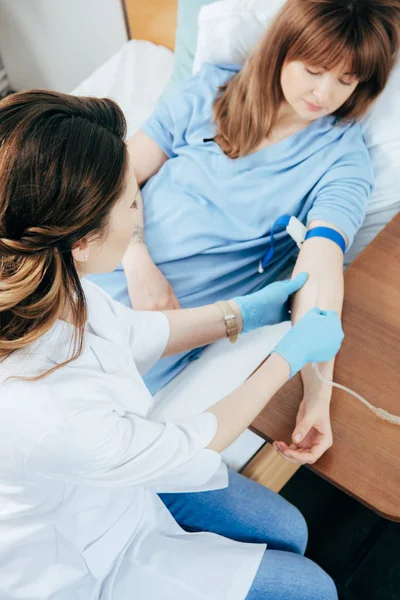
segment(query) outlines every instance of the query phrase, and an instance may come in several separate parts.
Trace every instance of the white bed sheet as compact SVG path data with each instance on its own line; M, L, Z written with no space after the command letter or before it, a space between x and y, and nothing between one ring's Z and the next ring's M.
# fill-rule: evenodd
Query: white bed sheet
M108 97L116 101L123 110L127 120L129 138L152 113L156 103L169 81L172 73L174 53L162 46L158 46L146 41L130 40L113 56L73 90L72 94L85 96Z

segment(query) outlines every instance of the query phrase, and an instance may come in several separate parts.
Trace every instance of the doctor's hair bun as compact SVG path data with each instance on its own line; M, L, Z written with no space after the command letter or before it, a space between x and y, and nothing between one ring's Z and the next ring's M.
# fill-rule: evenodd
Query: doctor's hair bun
M62 276L63 272L60 255L50 247L46 252L33 254L18 255L14 254L2 255L0 271L0 321L1 325L0 352L21 347L22 338L27 343L36 339L35 332L35 327L27 327L27 320L33 325L37 319L44 322L55 313L59 313L62 294Z
M35 341L50 329L58 318L67 316L76 327L71 361L81 353L87 313L85 297L71 250L83 240L101 238L107 232L111 210L124 191L128 174L128 153L125 141L126 123L123 113L117 104L110 99L88 98L42 90L32 90L11 95L0 101L0 359Z
M1 230L0 233L0 252L16 256L29 256L39 254L47 254L56 248L61 249L64 245L64 250L70 250L63 242L66 236L66 232L62 230L53 230L48 227L31 227L22 233L21 237L17 239L10 239L1 237Z

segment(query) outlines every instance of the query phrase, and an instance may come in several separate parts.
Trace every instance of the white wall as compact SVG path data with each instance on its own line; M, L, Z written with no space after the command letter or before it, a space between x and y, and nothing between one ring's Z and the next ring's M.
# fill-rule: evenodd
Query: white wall
M18 91L37 87L65 92L69 92L95 69L117 51L127 41L120 0L0 0L0 52L12 87Z
M6 71L4 66L2 62L1 55L0 56L0 98L1 98L9 91L10 87Z

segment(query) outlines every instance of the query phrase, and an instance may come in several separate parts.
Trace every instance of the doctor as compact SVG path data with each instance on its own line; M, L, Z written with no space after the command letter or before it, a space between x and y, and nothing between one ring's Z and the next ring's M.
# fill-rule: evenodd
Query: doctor
M309 361L329 361L338 352L343 336L337 313L312 309L278 345L268 360L246 383L204 413L177 423L151 421L152 398L141 377L160 357L209 343L227 335L233 340L239 332L282 320L288 296L302 287L307 275L271 285L252 295L223 304L178 311L135 312L111 300L100 288L81 280L88 273L112 271L119 263L128 245L135 222L135 203L138 190L124 138L126 125L120 109L110 100L79 98L50 92L34 91L16 94L0 102L0 253L0 599L5 600L235 600L269 598L290 600L337 599L333 581L316 565L304 557L307 530L299 512L279 496L240 475L228 472L219 455L252 421L278 389ZM313 448L302 450L312 458Z

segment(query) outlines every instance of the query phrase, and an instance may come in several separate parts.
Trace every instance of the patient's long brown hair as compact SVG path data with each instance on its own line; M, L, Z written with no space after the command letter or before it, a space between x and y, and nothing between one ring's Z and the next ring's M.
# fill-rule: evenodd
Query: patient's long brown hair
M33 90L14 94L0 102L0 359L32 343L50 329L65 308L69 310L76 328L72 360L81 353L87 312L84 295L71 250L81 240L103 235L107 229L109 212L124 190L127 168L127 150L124 141L126 126L123 113L115 103L108 99L80 98L54 92Z
M286 61L300 60L309 64L329 69L334 68L347 59L352 66L351 70L360 82L350 98L334 113L337 118L354 120L361 117L384 88L397 57L400 34L400 0L287 0L263 38L242 69L228 84L222 87L214 105L214 115L217 127L216 141L229 157L236 158L252 152L271 131L283 98L280 81L282 67Z

